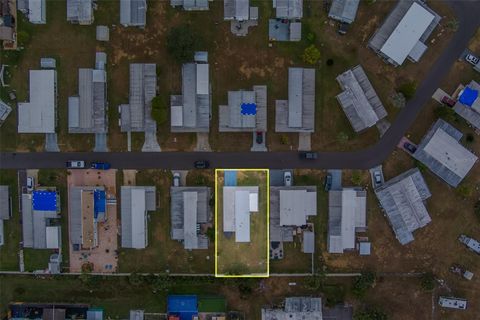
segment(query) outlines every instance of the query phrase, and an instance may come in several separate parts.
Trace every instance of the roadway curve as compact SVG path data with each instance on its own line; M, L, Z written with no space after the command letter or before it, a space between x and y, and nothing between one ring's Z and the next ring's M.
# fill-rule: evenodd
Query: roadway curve
M126 168L139 169L153 168L164 169L191 169L194 161L201 159L210 161L211 167L218 168L282 168L355 169L369 169L383 162L395 148L398 142L413 123L423 107L427 104L435 90L440 86L442 81L447 75L455 61L459 58L480 25L480 0L466 1L449 0L447 2L454 11L459 22L459 28L446 48L429 71L418 88L415 96L398 115L395 121L384 135L375 145L359 151L345 152L318 152L318 160L301 160L296 152L208 152L163 152L157 153L123 152L95 153L91 152L75 153L0 153L0 168L4 169L39 168L64 168L66 160L105 161L110 162L114 168L122 169Z

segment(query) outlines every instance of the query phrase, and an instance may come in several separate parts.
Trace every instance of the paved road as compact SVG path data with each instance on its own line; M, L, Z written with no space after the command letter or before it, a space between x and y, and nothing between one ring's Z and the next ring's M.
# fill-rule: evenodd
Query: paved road
M422 109L429 101L435 90L439 87L454 63L459 57L480 25L479 13L480 9L480 1L459 1L452 0L447 1L454 11L460 24L459 28L446 48L425 77L418 88L415 96L398 115L395 121L378 143L368 148L359 151L349 152L320 152L317 160L300 160L296 152L237 153L209 152L211 153L178 152L144 153L137 152L123 153L0 153L0 168L65 168L65 161L75 159L90 161L100 160L110 162L113 167L121 169L125 168L138 169L152 168L167 169L191 169L194 161L200 159L209 160L212 167L219 168L269 168L273 169L288 168L348 169L369 169L383 162L396 147L398 142L413 123Z

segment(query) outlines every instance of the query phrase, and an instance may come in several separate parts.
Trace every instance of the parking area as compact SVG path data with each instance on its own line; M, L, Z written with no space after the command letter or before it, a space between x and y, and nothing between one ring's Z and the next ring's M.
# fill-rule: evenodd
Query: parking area
M265 143L266 141L266 132L253 132L252 137L252 144L251 151L254 152L267 152L268 150Z
M285 173L290 173L291 184L292 186L294 182L293 179L293 169L285 169L281 170L270 170L270 178L269 176L270 182L270 186L285 186Z
M411 155L416 151L417 147L418 146L406 137L402 137L402 138L397 145L397 147Z
M341 190L342 188L342 170L334 169L330 170L328 170L328 175L332 176L331 177L331 183L330 190Z
M374 189L380 187L385 181L383 173L382 165L381 165L374 167L369 170L371 177L372 183L372 187L373 185Z

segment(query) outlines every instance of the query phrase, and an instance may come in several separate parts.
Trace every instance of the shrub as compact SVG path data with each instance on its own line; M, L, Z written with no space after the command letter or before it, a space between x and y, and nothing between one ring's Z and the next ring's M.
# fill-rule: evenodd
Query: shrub
M360 298L364 296L367 290L372 287L375 281L375 273L373 272L363 272L360 277L357 277L354 281L352 292L354 293L354 295Z
M479 200L475 203L474 208L474 213L479 220L480 222L480 200Z
M472 186L470 186L466 184L461 184L463 185L458 186L456 190L456 193L460 196L464 198L470 197L472 195L473 191L471 187Z
M303 54L302 57L304 62L309 64L313 65L317 64L320 59L321 55L319 50L312 44L305 49Z
M30 39L30 34L27 32L23 30L17 33L17 42L19 47L24 47L29 43Z
M445 106L439 106L434 109L434 113L436 117L440 118L448 122L452 122L456 120L456 115L453 109Z
M326 65L329 66L333 66L334 62L334 60L333 59L329 59L326 61Z
M143 279L142 276L135 272L132 272L128 278L129 283L134 286L139 286L143 283Z
M388 318L387 314L377 308L368 308L368 309L355 313L354 318L354 320L387 320Z
M280 136L280 142L282 145L286 145L290 143L289 140L288 136L284 134Z
M339 143L343 144L347 142L348 142L349 138L348 134L342 131L337 134L337 139Z
M426 165L416 159L414 161L415 165L419 170L421 173L425 173L427 169Z
M399 92L402 93L407 101L411 99L415 95L417 87L417 85L415 81L410 81L401 85L398 89Z
M345 290L343 286L339 285L327 285L322 288L322 292L324 293L325 297L325 305L328 307L333 307L344 302L345 296Z
M421 280L421 285L422 289L429 292L433 290L435 287L435 278L433 274L434 273L428 272L423 274L420 280Z
M156 276L151 285L152 288L154 292L161 291L168 291L172 286L172 279L168 276Z
M466 142L469 143L473 143L474 141L474 135L471 133L467 133L466 138Z
M191 26L185 25L182 25L172 28L167 36L166 44L167 50L170 55L174 59L179 63L185 62L193 57L195 50L199 45L198 34L192 30Z
M215 241L215 229L211 227L207 229L206 234L210 241L213 242Z
M458 20L454 19L452 19L448 21L447 22L445 25L448 30L455 32L457 31L459 27L459 23Z

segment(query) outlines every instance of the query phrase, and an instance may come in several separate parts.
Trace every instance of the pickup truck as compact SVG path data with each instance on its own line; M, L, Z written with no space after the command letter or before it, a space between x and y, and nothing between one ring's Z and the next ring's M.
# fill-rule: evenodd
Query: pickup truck
M111 168L111 165L109 163L105 162L93 162L90 164L90 168L93 169L103 170L107 170Z

